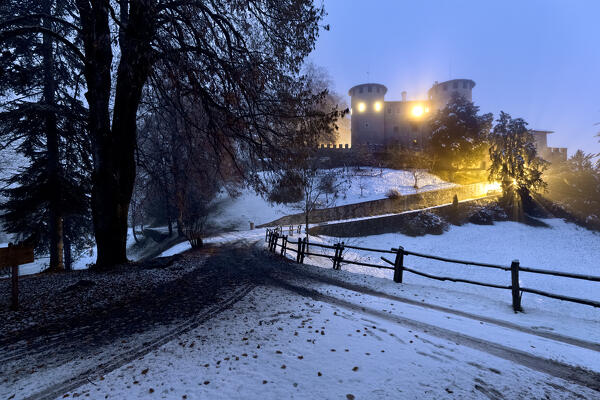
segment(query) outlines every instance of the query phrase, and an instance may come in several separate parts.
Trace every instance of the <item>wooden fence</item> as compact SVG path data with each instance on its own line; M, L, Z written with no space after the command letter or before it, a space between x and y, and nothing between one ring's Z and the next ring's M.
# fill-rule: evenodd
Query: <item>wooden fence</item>
M521 287L519 281L519 272L526 272L596 282L600 282L600 276L585 275L534 268L522 267L517 259L513 261L510 266L484 263L454 259L415 252L406 250L401 246L388 250L367 248L348 245L342 242L331 245L309 242L305 238L289 241L288 236L282 233L282 228L267 229L265 237L270 252L279 252L284 257L288 251L296 252L296 259L297 263L303 263L305 256L310 256L328 258L332 260L333 270L340 270L342 263L382 269L394 270L393 281L402 284L404 271L431 279L470 284L501 289L511 290L512 296L512 305L515 312L522 311L521 302L522 293L531 293L555 299L587 305L600 308L600 302L591 300L566 296L526 287ZM511 273L511 285L502 285L465 279L432 275L416 270L405 265L405 256L412 256L450 263L466 265L503 270ZM343 257L345 249L351 249L383 254L389 254L393 261L383 256L379 257L388 265L380 265L347 259ZM320 248L330 252L333 250L333 254L311 252L309 248ZM294 242L295 248L289 245Z

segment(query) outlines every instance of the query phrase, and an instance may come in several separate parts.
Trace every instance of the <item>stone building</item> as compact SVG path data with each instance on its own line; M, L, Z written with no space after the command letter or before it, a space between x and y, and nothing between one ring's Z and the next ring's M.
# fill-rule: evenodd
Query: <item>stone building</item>
M547 144L547 135L553 133L553 131L541 130L529 130L534 139L534 143L539 156L547 161L553 163L565 161L567 160L567 148L561 147L549 147Z
M461 96L470 101L473 100L472 91L476 83L470 79L454 79L443 82L435 82L428 91L427 99L419 100L408 100L406 91L401 92L401 101L385 100L387 89L384 85L376 83L359 84L351 88L348 93L351 99L350 106L350 135L344 130L345 135L340 135L341 140L334 144L323 144L322 147L350 149L361 145L367 145L371 148L398 145L408 148L419 149L423 147L430 133L426 122L430 113L444 108L453 97ZM567 148L547 147L547 135L554 132L543 130L531 130L539 155L550 162L559 162L567 159Z
M353 146L360 145L401 145L407 147L422 147L428 135L428 131L426 123L428 114L444 107L453 96L460 95L472 101L472 92L475 82L469 79L456 79L440 83L435 82L428 92L428 98L424 100L407 100L407 92L402 92L402 101L386 101L385 96L387 89L384 85L373 83L360 84L350 89L348 93L351 98L351 142Z

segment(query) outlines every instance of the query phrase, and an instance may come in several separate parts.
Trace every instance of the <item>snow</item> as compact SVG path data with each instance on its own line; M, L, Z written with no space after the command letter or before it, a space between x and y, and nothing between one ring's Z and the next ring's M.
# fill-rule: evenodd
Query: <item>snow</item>
M472 225L454 226L442 235L428 235L421 237L411 237L399 234L390 234L344 239L347 244L355 246L382 249L389 249L403 246L406 250L452 258L509 266L512 260L519 259L521 266L600 276L600 234L579 227L559 219L544 219L549 228L534 227L514 222L497 222L491 226ZM343 264L342 269L348 272L354 281L381 290L384 281L386 289L396 291L399 286L425 302L484 315L491 315L509 321L519 323L525 320L532 326L577 337L600 341L600 310L589 306L561 301L523 292L522 303L527 318L514 314L511 307L511 292L507 290L429 279L408 272L404 273L402 286L392 282L393 271L347 264ZM488 268L447 263L405 255L405 266L433 275L459 277L477 281L510 285L510 272ZM600 301L599 283L559 277L520 272L520 286L581 298ZM382 265L389 265L380 259L381 254L347 249L344 258ZM305 262L327 270L331 269L331 260L317 257L306 257ZM334 243L341 239L323 237L312 240Z
M253 398L270 399L293 398L353 399L414 398L424 399L457 398L524 398L570 398L576 395L592 398L598 394L591 390L522 366L505 358L495 357L485 351L462 345L459 339L443 338L423 330L397 323L392 319L309 299L276 287L264 286L255 289L234 307L201 326L139 359L124 366L69 393L70 397L88 395L92 398L144 399L153 397L167 399L240 399ZM518 343L521 348L539 348L538 352L545 355L565 352L581 362L597 366L597 360L565 345L550 343L534 336L523 338L523 334L471 321L475 335L487 331L485 338L503 338L510 344ZM423 310L415 310L387 301L375 304L361 296L348 296L344 299L357 304L369 301L369 307L417 318ZM433 322L443 325L451 324L461 329L464 320L439 313Z
M19 275L22 276L40 273L47 269L49 265L49 255L37 256L36 254L34 262L25 264L19 266ZM93 246L85 251L78 257L73 260L73 270L81 270L88 269L90 264L94 264L96 261L97 246ZM127 246L129 249L135 242L133 236L132 228L128 229ZM8 243L0 243L0 248L8 246ZM1 272L0 274L0 278L2 278Z
M373 168L362 168L360 172L351 171L354 175L350 177L350 185L346 193L336 205L350 204L386 198L387 192L391 189L397 189L399 193L403 195L414 194L417 190L413 187L414 183L413 173L411 171ZM443 181L438 177L432 174L422 171L418 171L418 183L418 192L436 190L456 186L455 184ZM361 185L363 189L361 197Z
M217 201L218 211L207 221L214 226L236 230L248 230L250 222L260 225L277 219L283 216L302 212L301 204L277 204L271 203L250 189L244 189L238 198L232 198L222 192ZM350 204L386 198L386 193L392 188L404 195L416 193L413 176L410 171L373 168L363 168L359 171L350 168L346 170L339 168L330 170L337 173L348 179L348 184L343 186L345 192L335 201L335 206ZM455 186L455 184L445 182L436 176L419 170L418 175L419 192L434 190ZM363 190L361 195L361 185Z

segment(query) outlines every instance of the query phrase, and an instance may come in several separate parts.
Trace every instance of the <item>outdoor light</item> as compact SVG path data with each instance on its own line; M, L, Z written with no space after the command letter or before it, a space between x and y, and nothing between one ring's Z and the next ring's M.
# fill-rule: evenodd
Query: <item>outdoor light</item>
M366 107L365 103L362 102L358 104L358 111L360 112L364 112L366 108Z
M421 105L417 105L412 108L412 115L415 117L420 117L423 115L424 111L423 107Z
M381 102L375 102L374 105L374 110L377 112L381 111L382 107L382 106Z

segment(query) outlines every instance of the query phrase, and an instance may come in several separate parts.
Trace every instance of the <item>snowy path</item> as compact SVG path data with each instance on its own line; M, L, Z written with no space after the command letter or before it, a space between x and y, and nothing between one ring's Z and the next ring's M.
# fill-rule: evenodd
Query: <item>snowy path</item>
M204 252L189 254L169 268L182 268L182 263L195 265L191 272L178 279L136 297L116 301L75 316L67 315L48 324L36 325L0 337L0 399L43 399L55 397L125 364L174 339L231 306L242 298L254 287L245 270L238 265L234 268L222 268L223 262L212 263L213 257L205 258L215 250L208 247Z
M600 359L595 343L580 339L548 335L490 319L409 303L387 295L379 296L356 287L343 287L301 272L306 268L266 254L258 247L235 263L254 267L257 286L247 297L206 324L201 325L142 357L73 391L68 395L118 399L151 398L181 399L208 398L257 398L270 399L293 398L489 398L493 399L534 398L598 398L600 394Z

